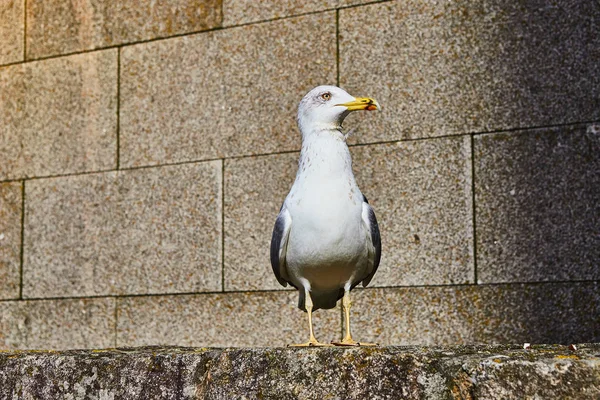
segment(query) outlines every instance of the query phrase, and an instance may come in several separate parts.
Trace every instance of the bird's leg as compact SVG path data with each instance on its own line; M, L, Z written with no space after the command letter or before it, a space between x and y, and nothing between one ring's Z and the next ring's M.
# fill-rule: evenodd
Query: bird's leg
M338 342L331 342L335 345L342 346L357 346L360 344L354 341L351 336L350 323L350 312L351 302L348 290L345 290L344 295L342 299L342 309L344 313L345 330L345 334L342 340Z
M344 313L345 327L345 334L343 338L340 342L332 342L332 344L339 346L377 346L377 344L373 343L357 342L352 339L350 327L350 312L351 302L349 292L350 291L346 289L342 301L342 308Z
M312 311L313 305L309 290L305 290L305 307L308 315L309 329L309 341L305 343L297 344L292 344L288 346L293 347L301 347L322 346L330 346L329 344L321 343L316 340L314 333L312 321Z

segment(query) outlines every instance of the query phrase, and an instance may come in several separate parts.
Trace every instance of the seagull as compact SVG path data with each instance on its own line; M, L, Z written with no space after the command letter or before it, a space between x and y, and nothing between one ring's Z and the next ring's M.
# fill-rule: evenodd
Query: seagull
M290 345L296 347L319 346L331 346L316 341L312 321L312 312L318 309L332 309L341 298L345 324L345 334L341 341L331 344L344 346L375 345L353 341L350 330L350 291L361 282L364 287L371 281L380 263L381 253L380 233L374 211L358 187L352 169L352 160L346 141L349 134L343 131L342 122L350 112L358 110L382 110L375 98L353 97L342 89L334 86L318 86L305 95L298 107L297 122L302 135L302 147L299 159L299 166L294 183L282 206L275 222L270 249L270 258L273 271L279 283L284 287L289 284L299 290L298 308L308 313L309 333L309 342Z

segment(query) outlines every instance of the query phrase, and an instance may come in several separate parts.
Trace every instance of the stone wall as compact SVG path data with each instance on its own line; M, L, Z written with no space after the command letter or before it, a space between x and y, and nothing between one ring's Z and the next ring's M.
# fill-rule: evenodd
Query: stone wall
M597 400L600 395L600 345L573 346L539 345L525 350L515 346L389 347L287 349L280 348L224 349L161 347L111 349L107 350L36 351L0 352L0 399L8 399L159 399L332 399L418 399L437 400L460 399L560 399Z
M588 0L384 1L337 0L313 1L178 0L169 2L1 0L0 9L0 349L53 349L156 345L203 346L279 346L306 339L305 315L295 308L297 293L280 288L271 271L267 251L275 216L294 178L300 140L295 124L296 104L309 89L320 84L338 84L353 94L375 96L385 112L349 116L346 128L357 128L350 142L358 182L378 214L383 242L383 260L370 288L354 291L353 321L356 338L386 344L543 343L600 342L600 3ZM326 342L341 335L340 311L316 312L317 337Z

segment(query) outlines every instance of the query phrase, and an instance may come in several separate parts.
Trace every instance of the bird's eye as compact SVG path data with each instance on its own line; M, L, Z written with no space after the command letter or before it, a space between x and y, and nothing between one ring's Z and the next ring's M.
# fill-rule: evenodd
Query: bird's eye
M322 94L321 97L323 100L327 101L331 99L331 93L327 92L326 92Z

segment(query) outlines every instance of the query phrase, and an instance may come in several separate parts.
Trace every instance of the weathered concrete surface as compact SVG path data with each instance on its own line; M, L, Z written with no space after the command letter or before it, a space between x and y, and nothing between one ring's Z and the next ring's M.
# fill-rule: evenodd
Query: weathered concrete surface
M533 346L529 351L516 346L484 346L429 348L411 347L290 349L280 348L233 349L143 348L56 352L0 352L0 399L54 399L58 398L81 399L226 399L240 398L315 399L402 399L424 398L428 399L519 398L560 399L564 398L597 399L600 395L600 345L578 345L576 351L563 346Z

